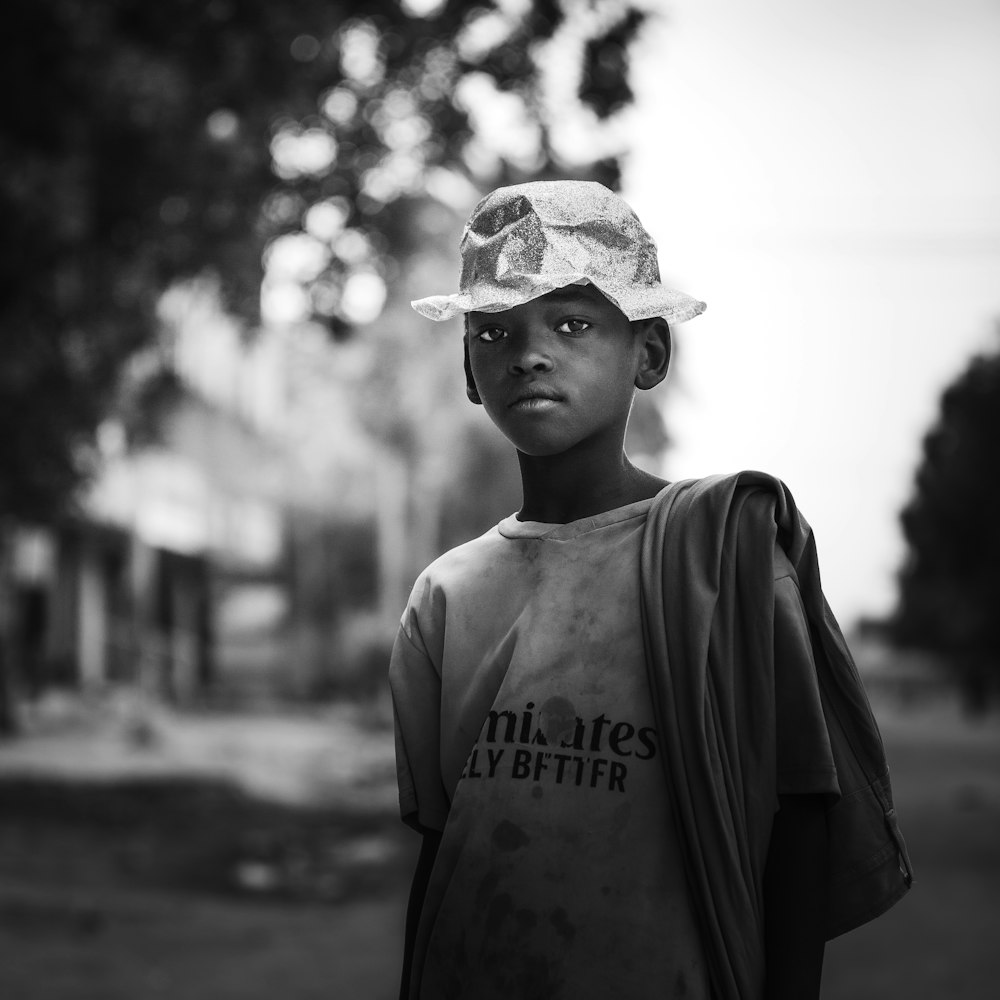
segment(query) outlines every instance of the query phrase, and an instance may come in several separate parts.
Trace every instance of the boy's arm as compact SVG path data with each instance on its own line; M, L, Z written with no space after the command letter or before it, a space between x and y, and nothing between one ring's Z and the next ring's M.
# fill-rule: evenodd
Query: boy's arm
M422 830L423 839L412 882L406 916L403 961L400 992L400 1000L408 1000L410 993L410 983L416 934L429 878L441 840L441 833L427 828Z
M828 838L826 823L826 802L823 795L779 795L780 810L775 815L764 878L766 982L764 1000L816 1000L819 996L825 943L826 889Z

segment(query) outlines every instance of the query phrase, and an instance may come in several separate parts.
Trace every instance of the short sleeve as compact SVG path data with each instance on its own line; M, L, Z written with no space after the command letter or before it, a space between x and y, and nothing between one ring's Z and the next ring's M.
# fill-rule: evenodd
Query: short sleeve
M777 777L777 793L782 794L830 794L839 797L840 792L830 739L823 711L808 619L790 563L780 550L776 560L774 623Z
M448 815L449 801L442 782L440 763L440 724L441 686L439 673L419 641L419 632L413 638L402 625L394 642L389 671L394 713L397 776L401 818L410 825L437 830L443 829Z

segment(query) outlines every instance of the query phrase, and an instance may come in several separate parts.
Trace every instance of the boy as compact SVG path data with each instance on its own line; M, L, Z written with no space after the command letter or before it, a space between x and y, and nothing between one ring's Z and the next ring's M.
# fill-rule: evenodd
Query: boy
M599 184L562 181L501 188L478 204L463 233L460 293L415 301L416 311L437 321L464 313L467 390L517 450L523 487L523 508L488 533L438 558L415 582L390 664L402 816L424 835L408 912L402 996L422 1000L564 998L817 998L825 939L876 915L906 892L911 876L893 816L880 740L852 664L818 587L811 534L781 483L757 473L670 485L630 464L622 448L633 392L660 384L670 360L670 325L698 316L705 304L661 286L654 244L626 203Z

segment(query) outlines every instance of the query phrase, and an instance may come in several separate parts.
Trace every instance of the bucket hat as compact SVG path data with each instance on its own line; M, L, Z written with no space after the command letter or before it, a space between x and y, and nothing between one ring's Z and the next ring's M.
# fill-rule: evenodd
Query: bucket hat
M592 283L631 320L663 316L669 324L691 319L705 310L706 304L661 284L655 244L628 203L600 183L571 180L533 182L499 188L478 202L465 227L460 245L462 268L458 293L428 296L410 303L418 313L434 321L444 321L465 312L496 312L508 309L570 284Z

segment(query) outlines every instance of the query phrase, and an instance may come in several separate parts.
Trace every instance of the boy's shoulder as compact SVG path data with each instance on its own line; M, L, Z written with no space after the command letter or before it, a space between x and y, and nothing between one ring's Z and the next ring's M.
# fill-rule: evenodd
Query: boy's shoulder
M495 525L482 534L447 550L427 565L418 578L418 583L425 581L437 584L451 584L458 583L477 573L485 564L493 562L506 543L499 530L499 525Z
M505 574L503 568L510 553L510 544L501 534L497 525L479 536L447 550L423 569L414 582L404 615L414 615L423 621L422 629L428 627L429 622L442 620L447 608L456 602L462 605L475 605L491 588L506 585L498 581L502 578L509 582L509 574Z

